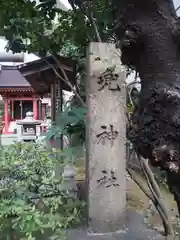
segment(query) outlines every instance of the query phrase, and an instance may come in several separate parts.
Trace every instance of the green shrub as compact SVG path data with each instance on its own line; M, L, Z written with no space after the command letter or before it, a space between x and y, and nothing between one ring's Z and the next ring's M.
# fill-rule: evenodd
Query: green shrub
M2 148L0 154L0 239L22 239L30 240L41 239L46 239L61 240L65 238L65 229L69 228L81 221L83 207L83 203L72 197L66 192L60 191L58 186L62 183L62 179L58 180L55 179L55 173L56 159L43 148L34 144L22 144L18 143L7 148Z

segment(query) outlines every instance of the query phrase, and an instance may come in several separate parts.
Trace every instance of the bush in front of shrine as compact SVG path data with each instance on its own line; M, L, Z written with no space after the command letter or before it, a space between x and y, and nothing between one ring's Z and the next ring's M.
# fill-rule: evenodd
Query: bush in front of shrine
M83 203L76 199L70 196L65 192L60 191L58 187L62 180L63 179L55 179L55 167L57 163L55 158L42 147L34 144L24 144L18 143L6 148L1 148L0 161L0 239L20 239L24 240L47 239L66 239L65 230L80 222L82 215Z

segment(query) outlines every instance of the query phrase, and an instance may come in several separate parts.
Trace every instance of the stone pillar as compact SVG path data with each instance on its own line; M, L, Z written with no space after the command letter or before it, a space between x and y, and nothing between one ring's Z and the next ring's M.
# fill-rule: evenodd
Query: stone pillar
M126 117L125 113L126 107L125 98L125 75L120 60L120 52L116 49L114 44L100 43L91 43L88 51L87 82L87 92L86 96L88 109L87 120L87 163L86 170L88 182L88 221L89 229L93 233L99 233L114 232L123 228L126 220L125 214L126 202L126 153L125 149L126 137Z

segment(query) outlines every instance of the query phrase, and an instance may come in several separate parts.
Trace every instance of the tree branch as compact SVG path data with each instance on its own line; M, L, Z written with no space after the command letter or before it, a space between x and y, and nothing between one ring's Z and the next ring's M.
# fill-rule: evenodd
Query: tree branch
M86 104L85 103L79 94L76 90L76 87L72 85L67 76L64 70L59 62L59 61L55 55L52 51L51 49L50 52L57 65L61 71L64 77L61 76L57 71L52 64L48 62L45 58L41 56L41 57L53 70L57 77L67 84L71 90L76 96L79 100L80 102L83 107L86 107ZM38 37L39 36L44 39L45 42L48 38L48 36L43 35L35 31L35 33ZM19 26L21 29L25 31L25 29L20 26Z
M168 236L174 236L174 233L171 222L169 218L168 213L165 206L164 202L163 202L161 193L155 179L151 169L148 164L147 160L143 159L139 157L140 164L143 174L144 175L149 189L151 193L152 194L148 193L148 192L143 185L137 179L134 173L128 165L127 171L131 177L132 179L139 187L143 192L152 202L160 216L162 220L163 225L165 230L165 235ZM131 157L134 152L135 154L135 151L132 151L131 155Z
M179 6L175 9L176 13L180 8L180 6Z
M137 179L136 174L134 172L133 168L128 167L126 170L130 176L132 180L136 183L141 190L147 197L148 198L153 202L154 202L154 198L153 195L152 195L149 193L148 192L141 182Z
M72 85L68 78L67 74L66 73L62 67L59 61L55 55L56 54L51 53L53 58L55 61L58 67L61 71L64 77L64 79L58 72L58 77L68 85L72 91L76 96L80 102L83 107L86 107L86 104L85 103L79 94L76 90L76 87ZM57 75L57 70L56 73Z
M87 16L87 18L93 27L95 31L96 40L99 42L102 42L98 29L97 24L96 26L95 18L94 20L92 12L88 9L88 14L85 8L82 4L82 2L80 2L80 4L78 6L81 11L84 15L86 18ZM74 1L68 1L70 4L72 8L75 13L77 12L77 10L74 4ZM90 40L90 37L89 38Z
M93 17L92 13L90 13L89 19L91 22L94 28L96 34L96 38L98 42L102 42L98 29L97 25L96 24L95 19Z
M155 206L161 217L165 231L166 236L170 235L172 236L174 235L174 231L170 220L169 217L168 212L165 205L163 201L163 197L162 196L158 185L155 179L151 169L149 166L148 162L145 159L138 156L140 164L147 182L149 188L151 192L154 197L155 201L154 200Z
M135 173L134 174L133 169L127 168L126 170L129 174L131 178L138 186L145 195L150 199L157 210L157 211L159 214L162 220L165 231L168 237L169 236L174 236L174 232L171 225L171 222L169 222L167 216L163 213L165 212L161 209L161 205L158 205L157 203L157 199L153 196L155 195L154 191L151 191L151 194L149 193L148 192L141 182L137 180ZM152 185L151 184L150 185L149 180L147 180L148 182L148 187Z
M52 68L56 76L69 86L71 90L76 96L79 100L82 106L85 107L86 105L82 98L81 97L76 90L76 88L72 85L67 76L64 70L60 64L58 60L54 55L53 53L52 55L53 59L57 62L56 63L63 74L64 76L64 78L62 77L51 63L46 60L46 59L47 58L41 57L47 64L48 65Z

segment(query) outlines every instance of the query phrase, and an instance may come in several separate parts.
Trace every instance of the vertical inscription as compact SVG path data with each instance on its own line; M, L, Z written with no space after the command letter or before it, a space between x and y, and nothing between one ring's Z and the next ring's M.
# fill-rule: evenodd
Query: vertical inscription
M103 90L106 87L108 87L109 90L114 91L121 91L121 89L118 83L119 75L116 73L114 73L115 68L107 68L103 74L99 77L97 82L100 86L98 90L99 91Z
M103 185L107 188L113 187L117 187L120 185L117 182L117 177L115 176L115 172L112 170L102 170L101 172L102 176L101 178L97 180L98 187L102 185Z
M98 144L101 143L104 145L104 143L105 145L107 141L110 141L112 147L115 139L116 139L118 135L118 131L113 128L115 127L111 124L108 125L110 126L104 125L101 126L102 131L96 135L97 139L98 139L97 142Z

